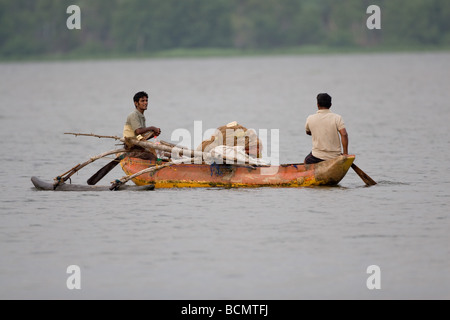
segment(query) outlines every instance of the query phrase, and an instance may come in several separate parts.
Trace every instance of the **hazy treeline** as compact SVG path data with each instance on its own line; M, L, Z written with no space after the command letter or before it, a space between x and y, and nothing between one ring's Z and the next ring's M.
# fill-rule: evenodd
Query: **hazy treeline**
M450 42L450 1L444 0L160 0L0 0L0 57L23 57L50 54L148 53L177 48L224 48L267 49L303 46L307 45L353 47L365 47L403 45L449 46ZM366 26L366 21L370 15L366 13L367 6L377 4L381 9L381 30L369 30ZM65 24L70 15L65 11L69 5L78 5L81 10L81 30L69 30Z

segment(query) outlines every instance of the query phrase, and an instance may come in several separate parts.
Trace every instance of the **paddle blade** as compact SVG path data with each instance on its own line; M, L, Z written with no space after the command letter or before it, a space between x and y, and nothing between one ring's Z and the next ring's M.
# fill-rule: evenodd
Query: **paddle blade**
M118 157L117 158L113 160L103 167L92 176L92 177L87 180L87 184L90 185L94 185L110 172L113 168L117 166L122 158Z
M365 183L366 185L370 186L378 184L374 181L374 180L358 167L353 163L351 166L353 169Z

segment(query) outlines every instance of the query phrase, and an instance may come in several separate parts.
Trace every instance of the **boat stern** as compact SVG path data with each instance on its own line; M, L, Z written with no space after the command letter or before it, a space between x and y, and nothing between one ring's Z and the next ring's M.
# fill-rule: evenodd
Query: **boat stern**
M342 155L337 158L325 161L315 164L315 174L316 182L321 185L335 185L339 183L344 177L350 168L355 159L355 155Z

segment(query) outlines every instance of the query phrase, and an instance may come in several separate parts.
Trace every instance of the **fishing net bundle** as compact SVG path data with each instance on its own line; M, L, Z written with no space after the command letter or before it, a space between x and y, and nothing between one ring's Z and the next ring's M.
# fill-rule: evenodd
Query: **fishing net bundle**
M197 147L197 151L210 152L217 147L221 146L234 147L243 147L247 155L254 158L262 158L262 144L256 133L253 129L248 129L234 121L218 128L216 130L210 139L202 141L202 143Z

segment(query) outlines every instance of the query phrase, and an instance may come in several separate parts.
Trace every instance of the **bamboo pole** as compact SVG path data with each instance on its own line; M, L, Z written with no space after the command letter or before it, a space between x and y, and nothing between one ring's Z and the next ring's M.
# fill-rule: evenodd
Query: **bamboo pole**
M124 138L116 136L99 135L91 133L92 134L80 133L63 133L78 136L90 136L100 138L108 138L118 140L122 142L143 147L144 148L151 148L163 151L170 152L177 152L178 154L182 153L187 154L191 156L197 156L199 157L204 156L208 157L211 154L200 151L195 151L185 147L180 147L170 143L164 141L160 144L156 144L152 142L148 141L139 140L131 138Z
M112 154L122 153L128 151L122 148L121 149L117 149L105 152L90 158L86 161L83 163L77 165L71 169L64 173L54 178L54 190L58 186L62 184L66 181L74 174L81 169L87 165L99 159Z
M132 175L122 177L121 179L116 179L112 184L110 188L111 191L119 189L121 185L122 185L134 178L143 174L152 172L156 171L173 164L172 162L169 162L162 165L159 165L147 168L140 171Z
M199 151L195 151L185 147L179 147L170 143L165 142L160 144L157 144L149 141L139 140L132 138L123 138L115 136L109 136L92 134L74 133L64 133L67 134L71 134L77 136L89 136L101 138L109 138L117 140L124 142L127 146L128 144L139 146L145 149L154 149L163 151L171 153L172 155L175 153L179 155L181 154L186 155L191 157L191 159L195 157L201 158L202 160L211 158L211 153L207 152ZM136 173L133 177L156 170L156 168L162 168L174 163L172 161L168 163L161 166L148 168L140 172ZM133 178L129 178L125 177L116 181L118 181L118 185L115 188L114 183L110 190L115 190L122 184Z
M112 139L119 140L123 141L123 138L117 136L99 135L91 133L92 134L80 133L63 133L65 134L79 136L90 136L100 138L108 138ZM178 147L184 149L188 149L187 147L179 146L176 145L172 143L164 141L165 140L160 140L160 143L167 146L172 147Z
M124 142L128 142L134 145L140 146L147 149L150 148L168 152L186 155L193 157L210 157L210 153L206 153L201 151L195 151L184 147L180 147L176 146L172 147L166 145L160 144L156 144L152 142L148 141L141 141L134 139L125 139L121 138L120 140Z
M145 149L154 149L163 151L168 152L172 154L175 153L179 155L181 154L186 155L191 157L191 161L195 157L202 159L202 164L205 159L211 159L211 153L207 152L199 151L195 151L185 147L180 147L170 143L164 141L164 143L158 144L149 141L139 140L132 138L123 138L116 136L109 136L93 134L77 133L64 133L67 134L71 134L77 136L91 136L101 138L111 138L123 142L127 145L134 145L139 146ZM259 166L271 166L269 165L258 165ZM222 159L227 160L225 157Z
M109 138L117 140L120 140L121 138L117 136L113 136L99 135L91 133L92 134L80 133L63 133L69 135L81 136L90 136L100 138Z
M100 138L106 138L118 140L128 145L132 145L139 146L145 149L149 149L149 148L168 152L172 154L176 153L177 154L189 155L191 157L201 157L202 159L210 158L212 154L201 151L195 151L185 147L179 147L171 143L163 141L159 144L154 143L149 141L139 140L131 138L123 138L116 136L111 136L81 133L64 133L79 136L90 136ZM174 164L172 161L159 166L150 167L142 170L132 175L123 177L121 179L117 179L111 184L110 190L117 190L122 185L134 178L143 174L152 172ZM54 188L65 181L78 170L90 163L100 158L113 153L117 153L119 150L115 150L104 153L92 158L84 163L69 170L70 174L65 177L58 176L55 180ZM126 152L128 150L122 149L118 149L122 152Z

